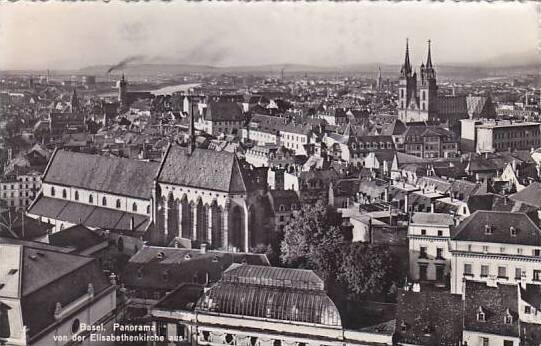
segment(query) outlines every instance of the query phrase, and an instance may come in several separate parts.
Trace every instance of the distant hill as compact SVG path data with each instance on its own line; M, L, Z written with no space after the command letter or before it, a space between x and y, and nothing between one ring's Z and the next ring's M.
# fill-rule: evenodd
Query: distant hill
M248 66L238 66L222 67L206 65L176 64L135 64L124 67L122 71L129 75L147 76L170 75L180 75L190 73L217 74L237 73L242 74L279 74L283 68L285 74L300 73L343 74L358 74L375 77L380 65L385 79L399 76L400 65L381 65L374 64L360 64L336 66L320 66L297 64L279 64ZM539 73L539 64L534 64L535 60L530 57L523 59L515 59L509 58L477 65L454 64L450 65L435 65L438 75L441 79L475 79L498 76L508 76L518 74L534 74ZM74 72L80 74L105 75L110 66L104 65L86 67ZM528 64L517 64L524 61ZM118 74L118 70L112 73Z

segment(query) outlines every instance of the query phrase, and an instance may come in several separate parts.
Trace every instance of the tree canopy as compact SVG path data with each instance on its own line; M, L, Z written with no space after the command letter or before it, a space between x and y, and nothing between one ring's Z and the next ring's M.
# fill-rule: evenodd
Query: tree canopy
M391 247L385 244L378 244L352 243L345 240L341 228L342 220L341 215L333 208L317 201L316 205L305 205L295 217L291 219L284 229L284 236L281 242L281 253L280 258L283 264L290 267L312 269L318 273L332 289L343 290L350 298L357 299L386 298L391 292L400 278L398 257L391 251Z
M284 264L289 266L312 269L319 273L325 280L332 280L337 272L338 266L345 246L345 242L340 228L341 222L341 217L334 208L330 207L320 201L313 205L305 205L295 217L285 226L284 233L284 238L281 243L281 259Z
M354 243L349 246L348 250L341 265L339 277L351 294L357 298L365 298L382 297L394 292L391 292L400 278L399 267L396 256L393 254L388 245L380 244L376 245L372 244Z

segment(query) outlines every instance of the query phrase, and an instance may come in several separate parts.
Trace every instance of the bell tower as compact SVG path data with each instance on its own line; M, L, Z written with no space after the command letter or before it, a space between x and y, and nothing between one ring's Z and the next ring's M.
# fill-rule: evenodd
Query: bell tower
M399 81L399 95L398 104L399 116L400 120L406 122L408 118L408 107L411 99L415 97L416 92L417 88L417 75L413 71L411 65L409 54L409 41L407 38L406 43L406 49L404 62L402 66Z
M437 90L436 73L432 63L431 54L431 40L428 40L428 53L426 63L426 65L422 64L421 67L421 72L420 101L420 112L428 112L428 119L431 120L436 116L436 109Z

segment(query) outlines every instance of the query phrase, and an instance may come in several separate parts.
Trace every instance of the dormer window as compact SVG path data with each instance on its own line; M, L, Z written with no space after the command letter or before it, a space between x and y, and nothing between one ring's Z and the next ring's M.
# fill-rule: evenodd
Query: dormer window
M164 281L168 281L169 277L169 270L164 270L162 273L162 278Z
M510 312L509 309L506 309L506 312L504 318L504 323L507 324L512 324L513 322L513 317Z
M430 335L432 333L433 329L430 325L426 325L423 329L423 333L426 335Z
M137 277L138 279L142 279L143 277L143 272L142 268L138 268L137 271Z
M406 332L407 328L407 326L405 322L406 321L402 321L400 327L400 328L402 332Z
M479 306L477 314L477 321L482 322L486 322L486 317L485 313L482 308L483 307Z
M285 210L285 207L282 203L279 207L279 211L282 212L286 211Z
M510 229L510 234L512 237L516 237L517 235L517 231L518 231L515 227L511 226Z
M486 224L485 227L485 234L488 235L492 235L493 233L493 227L490 225Z

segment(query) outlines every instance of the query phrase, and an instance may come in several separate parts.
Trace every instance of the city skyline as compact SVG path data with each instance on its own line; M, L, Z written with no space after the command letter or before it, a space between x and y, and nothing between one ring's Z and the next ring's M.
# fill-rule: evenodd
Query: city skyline
M537 18L540 7L531 3L511 4L417 4L325 3L310 4L284 3L256 3L252 4L222 3L155 3L151 4L41 3L2 3L0 16L0 69L76 69L96 65L112 65L131 57L133 63L210 65L222 67L279 64L299 64L317 66L334 66L358 64L395 64L403 58L406 38L409 38L412 64L417 67L426 57L428 40L432 40L433 56L436 65L455 64L503 64L534 62L538 55L537 44L539 37ZM39 32L39 40L34 39Z

